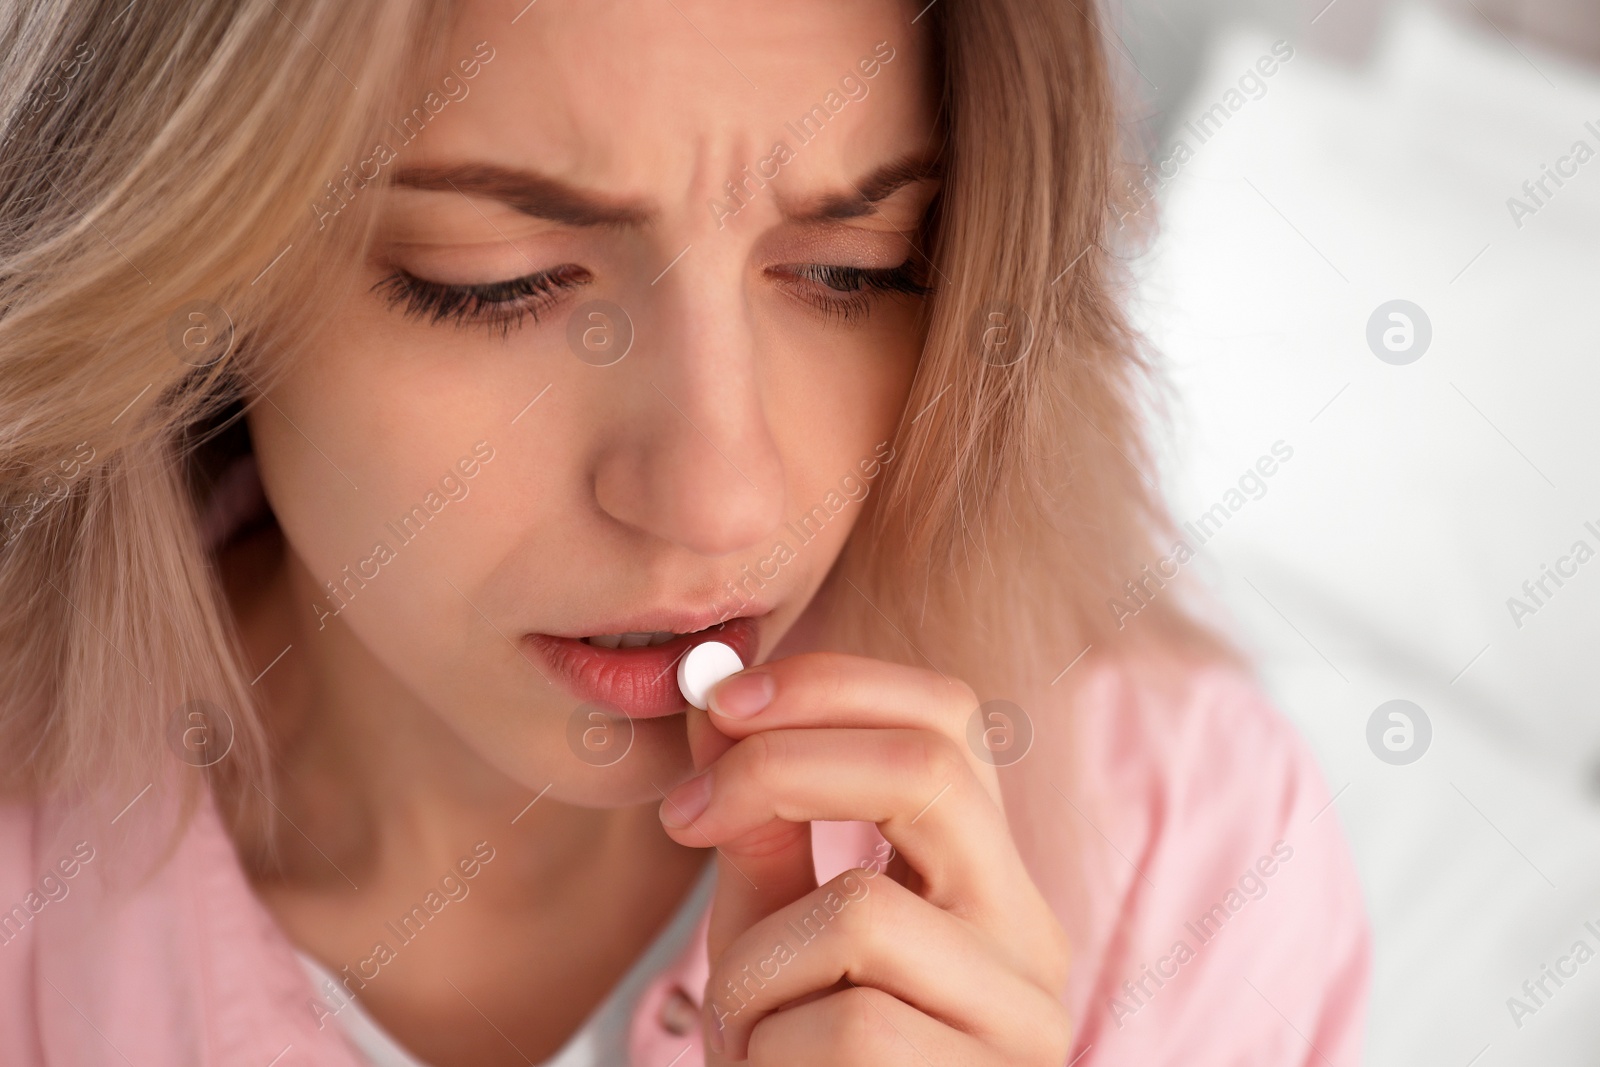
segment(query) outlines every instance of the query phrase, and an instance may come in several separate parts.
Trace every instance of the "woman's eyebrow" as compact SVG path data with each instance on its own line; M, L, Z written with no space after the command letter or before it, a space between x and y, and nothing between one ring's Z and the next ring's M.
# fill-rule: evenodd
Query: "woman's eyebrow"
M828 221L858 218L871 214L877 204L901 189L922 182L936 180L943 176L943 159L919 154L911 154L881 165L851 184L851 192L826 194L809 199L804 205L784 209L785 216L794 221Z
M655 210L645 202L613 199L532 171L484 163L460 164L404 168L395 175L394 185L418 190L450 192L496 200L526 215L580 227L645 226L654 216ZM941 177L943 170L942 160L915 154L886 162L851 184L849 192L821 194L787 208L779 198L785 217L793 221L827 221L857 218L873 213L875 205L907 186Z
M610 226L642 226L653 217L653 209L642 203L611 199L535 172L480 163L406 168L395 174L394 185L429 191L449 191L496 200L526 215L581 227Z

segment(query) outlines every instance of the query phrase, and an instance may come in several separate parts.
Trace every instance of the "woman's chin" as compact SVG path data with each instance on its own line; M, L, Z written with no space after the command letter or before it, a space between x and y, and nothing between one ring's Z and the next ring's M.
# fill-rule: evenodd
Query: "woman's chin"
M569 726L558 760L540 760L540 766L514 776L536 793L547 789L549 797L568 804L599 808L627 807L659 802L665 793L694 774L683 713L648 719L606 718Z

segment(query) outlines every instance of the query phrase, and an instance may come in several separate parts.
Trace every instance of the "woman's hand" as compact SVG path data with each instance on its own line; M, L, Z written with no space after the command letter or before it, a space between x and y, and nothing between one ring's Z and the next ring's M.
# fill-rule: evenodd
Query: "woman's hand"
M1069 966L1065 933L1030 879L1008 832L994 768L969 751L966 726L979 703L969 686L933 672L842 654L810 652L750 668L714 689L709 714L690 709L690 740L701 774L668 793L660 814L672 838L688 846L717 846L719 870L709 936L711 970L705 1006L710 1065L745 1058L758 1065L1062 1065L1069 1050L1071 1027L1060 999ZM883 863L851 869L818 887L807 825L813 820L872 821L898 854L883 876Z

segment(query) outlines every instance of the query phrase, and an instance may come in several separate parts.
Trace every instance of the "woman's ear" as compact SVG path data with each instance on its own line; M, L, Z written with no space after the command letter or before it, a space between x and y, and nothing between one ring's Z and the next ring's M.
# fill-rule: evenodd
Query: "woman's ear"
M232 460L216 479L200 511L199 524L202 543L210 551L220 551L235 537L270 517L271 511L261 483L254 455L249 453Z

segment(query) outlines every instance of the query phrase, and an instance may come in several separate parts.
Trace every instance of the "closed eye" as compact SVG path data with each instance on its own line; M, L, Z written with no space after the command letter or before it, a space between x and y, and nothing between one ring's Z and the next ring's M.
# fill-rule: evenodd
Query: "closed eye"
M869 315L875 296L898 294L920 298L934 291L924 281L920 265L914 256L893 268L865 268L824 264L788 265L771 269L785 282L786 289L830 318L837 317L840 321L855 322Z
M572 263L495 283L456 284L431 281L398 268L373 286L391 308L399 308L404 315L437 324L447 322L461 328L479 326L504 336L529 318L536 322L568 293L592 281L592 273ZM931 294L915 256L910 258L893 268L866 268L829 264L787 265L770 269L790 293L821 312L826 318L855 323L870 314L875 297L898 294L918 298Z
M405 315L434 323L449 322L459 327L480 326L504 336L530 316L536 323L540 315L554 307L567 292L580 288L593 279L588 269L571 264L502 281L472 284L446 284L421 278L402 269L396 270L373 286L373 291L380 293L391 308L400 308Z

